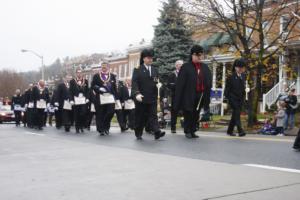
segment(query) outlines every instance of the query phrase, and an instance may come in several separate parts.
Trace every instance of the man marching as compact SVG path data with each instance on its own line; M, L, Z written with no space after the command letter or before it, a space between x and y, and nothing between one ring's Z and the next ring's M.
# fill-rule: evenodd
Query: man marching
M172 133L176 133L177 114L177 113L175 109L175 92L177 79L180 69L183 64L183 62L182 60L178 60L177 62L176 60L175 67L176 68L175 71L169 76L168 83L168 88L170 89L171 93L171 131Z
M132 94L135 98L135 104L136 108L135 113L135 135L138 140L142 139L143 130L148 122L149 123L150 129L153 130L154 134L156 140L164 136L166 132L162 132L159 128L158 120L157 115L157 108L158 90L157 86L158 80L158 72L156 68L152 66L153 60L153 50L146 49L142 51L140 61L140 66L134 69L132 79Z
M42 80L40 80L37 85L33 87L32 91L32 95L34 104L34 124L37 129L42 130L44 125L45 119L45 115L46 115L45 111L49 105L50 99L49 92L48 88L45 87L45 82Z
M22 111L22 98L21 94L20 89L17 89L15 94L12 98L12 102L11 105L12 109L14 112L15 116L16 126L20 126L20 122L22 117L21 115Z
M197 122L198 122L201 109L207 110L209 108L210 100L210 93L212 85L212 78L211 73L207 65L201 62L201 58L203 53L203 48L198 45L194 45L191 50L191 57L189 62L184 64L181 68L179 72L176 84L175 99L175 110L177 111L182 110L184 115L184 130L186 137L190 139L200 137L195 134L197 128Z
M109 134L110 126L111 121L114 115L115 110L116 92L116 78L114 74L110 73L109 69L109 65L107 62L103 62L105 63L102 63L100 72L94 75L91 85L91 87L96 94L95 100L94 105L95 103L96 113L96 122L97 130L100 134L102 136L107 135Z
M79 131L83 133L84 132L84 128L86 124L87 103L89 102L89 94L88 81L83 77L81 69L80 68L76 70L76 78L72 79L70 82L70 87L69 89L71 97L71 101L70 102L72 106L73 104L74 117L76 133L79 133Z
M121 101L122 102L123 110L124 123L126 124L126 128L134 129L134 123L135 105L132 94L131 87L131 83L128 79L126 82L126 83L123 88L122 93L123 93Z
M229 77L227 78L226 83L226 87L224 93L229 102L230 107L231 105L232 111L232 115L231 120L228 127L227 134L230 136L236 136L233 132L235 126L237 126L238 132L240 137L242 137L246 135L242 127L240 118L241 110L243 106L245 98L246 93L245 86L245 78L244 74L246 65L246 63L244 59L237 59L234 61L233 68L233 74Z
M59 117L59 123L60 123L58 127L63 126L64 126L66 132L69 132L71 127L71 119L73 114L72 110L72 106L70 102L71 100L71 96L69 88L68 76L64 77L62 82L58 84L56 90L54 99L55 103L54 104L57 108L57 115L55 116Z

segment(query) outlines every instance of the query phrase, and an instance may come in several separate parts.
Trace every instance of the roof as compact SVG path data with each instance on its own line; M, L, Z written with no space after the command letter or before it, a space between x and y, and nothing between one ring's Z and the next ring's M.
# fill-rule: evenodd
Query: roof
M204 40L200 41L200 43L199 44L207 51L210 47L215 46L220 46L226 44L231 44L232 42L231 38L229 34L224 32L219 32L211 35L211 36Z

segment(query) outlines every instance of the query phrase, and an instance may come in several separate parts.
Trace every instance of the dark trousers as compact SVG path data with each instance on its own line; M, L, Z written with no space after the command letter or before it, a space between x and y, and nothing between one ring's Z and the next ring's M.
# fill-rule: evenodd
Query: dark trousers
M14 111L15 118L16 124L18 127L20 124L21 119L22 115L21 117L21 111Z
M90 129L88 128L90 128L93 117L95 114L95 112L88 111L87 116L86 124L86 128Z
M115 111L119 125L121 129L126 129L126 123L124 121L124 114L123 110L115 110Z
M132 110L123 110L123 117L126 128L134 129L135 119L134 120L135 115L135 111L134 109Z
M44 117L43 126L46 126L48 115L48 113L46 112L44 112Z
M59 128L57 129L61 128L62 124L62 114L63 110L64 109L60 108L59 109L55 111L55 118L56 128Z
M25 128L27 125L27 113L25 110L23 113L22 121L24 125Z
M75 126L76 130L83 129L85 127L86 121L86 105L75 105L73 110L74 114L74 118Z
M27 125L29 128L33 128L34 124L34 109L32 108L28 108L26 112L26 117Z
M35 109L34 112L34 126L39 127L37 128L42 128L44 126L45 120L45 114L44 109Z
M148 122L149 128L150 129L155 133L160 132L158 121L157 112L157 103L147 104L141 103L137 102L139 103L136 103L135 116L135 133L137 137L140 136L142 136L143 132L143 130L145 127Z
M69 131L72 124L71 120L73 113L73 111L71 110L65 110L61 109L60 111L61 115L61 122L60 126L64 126L65 130L65 131Z
M228 127L227 132L229 134L233 133L234 129L234 128L236 125L239 133L243 133L243 129L242 129L240 116L241 114L241 106L239 106L233 105L235 106L231 106L233 110L232 109L232 114L230 122Z
M107 105L102 105L98 106L97 110L96 111L96 119L97 131L100 132L109 131L110 128L110 124L112 119L114 115L115 110L114 109L115 105L113 104L105 104Z
M176 110L175 110L173 106L172 105L171 112L171 130L176 130L177 119L177 115L178 115Z
M197 126L199 119L200 112L203 106L203 93L197 93L196 97L194 101L194 107L192 111L186 111L188 110L183 111L184 117L184 130L185 134L189 134L194 133L197 131ZM200 102L200 106L199 104Z
M294 148L298 148L299 150L300 146L300 130L299 128L298 134L296 138L293 146Z

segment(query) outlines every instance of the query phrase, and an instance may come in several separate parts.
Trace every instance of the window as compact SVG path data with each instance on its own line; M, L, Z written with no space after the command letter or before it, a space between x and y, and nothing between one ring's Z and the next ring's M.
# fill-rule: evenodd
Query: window
M252 33L253 29L248 27L246 27L246 34L247 40L249 38Z
M270 24L269 21L264 21L262 24L264 36L264 46L268 46L269 45L268 40L268 33L271 27L270 28Z
M289 20L288 16L281 16L280 21L280 33L283 33L288 32L288 26Z

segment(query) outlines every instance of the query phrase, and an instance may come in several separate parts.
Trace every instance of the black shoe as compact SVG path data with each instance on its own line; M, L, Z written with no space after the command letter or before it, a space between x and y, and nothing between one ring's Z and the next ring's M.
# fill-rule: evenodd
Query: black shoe
M158 139L165 136L165 132L160 131L154 134L155 136L155 140L159 140Z
M107 135L109 135L109 130L105 130L104 133Z
M199 138L199 136L194 133L190 134L192 135L192 138Z
M175 134L176 133L176 129L172 129L171 132L171 133Z
M186 133L185 136L186 138L191 139L193 138L192 134L190 133Z
M100 133L100 136L105 136L105 134L102 130Z
M232 133L227 133L228 136L236 136L236 134Z
M80 133L78 128L77 130L76 128L76 132L77 134Z
M87 130L90 131L90 127L87 127Z
M137 136L136 139L139 140L143 140L141 136Z
M70 128L68 127L66 127L65 130L65 132L70 132Z
M38 130L43 130L43 128L42 127L38 127Z
M296 146L293 146L293 149L296 151L300 151L300 147Z
M128 130L128 128L121 128L121 132L124 132Z
M80 129L81 133L85 133L84 132L83 128Z
M239 132L239 137L243 137L246 136L246 133L244 132L240 133Z

